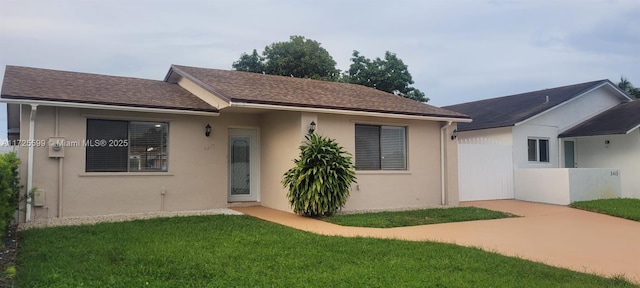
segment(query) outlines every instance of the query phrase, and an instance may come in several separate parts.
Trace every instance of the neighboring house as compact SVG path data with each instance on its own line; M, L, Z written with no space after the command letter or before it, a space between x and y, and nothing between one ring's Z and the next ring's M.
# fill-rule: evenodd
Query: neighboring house
M595 172L603 175L592 179L601 179L606 176L619 176L623 196L640 197L640 177L633 176L640 167L640 142L638 130L640 123L640 106L608 80L596 81L442 107L447 109L470 115L474 122L459 124L457 130L460 154L460 201L511 198L564 204L584 198L613 196L617 193L602 192L608 188L598 187L601 191L590 196L580 195L572 188L571 195L554 195L565 188L542 189L548 194L542 198L518 195L518 190L524 189L524 174L539 174L541 184L550 185L562 181L543 173L565 173L559 178L575 178L574 173L592 173L585 170L565 170L552 172L532 169L543 168L609 168L620 169L620 175L617 170ZM490 171L480 179L472 179L474 172L462 172L469 167ZM493 152L484 153L479 152L489 146L500 146ZM505 161L499 160L493 163L491 155L496 159L509 159ZM491 173L498 170L512 173ZM474 152L467 156L466 149ZM491 189L478 189L478 187L490 187ZM468 186L465 181L475 184ZM597 180L603 183L610 180Z
M420 103L364 86L306 79L172 65L163 81L11 66L6 67L0 101L8 103L9 138L19 139L22 181L27 189L37 189L32 202L20 216L21 221L47 218L161 211L194 210L229 207L244 202L291 212L281 180L299 153L298 148L313 126L316 133L335 139L356 157L358 183L353 185L345 210L372 210L454 205L458 204L457 143L450 138L457 123L471 121L467 115Z
M621 171L622 197L640 198L640 100L633 101L622 103L604 112L599 114L564 132L559 135L565 145L565 167L569 167L572 161L580 168L619 168ZM575 158L571 159L570 149L573 149Z

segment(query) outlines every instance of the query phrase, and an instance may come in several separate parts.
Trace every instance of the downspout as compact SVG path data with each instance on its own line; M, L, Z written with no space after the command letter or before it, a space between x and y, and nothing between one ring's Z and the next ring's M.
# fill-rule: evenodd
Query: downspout
M445 154L444 144L445 134L446 129L452 125L452 121L448 121L446 125L445 125L441 128L440 139L440 159L441 181L441 205L445 205L446 203L445 179L445 162L444 158Z
M34 144L33 146L35 135L35 121L37 110L38 104L31 104L31 110L29 126L28 152L27 163L28 168L27 177L27 188L26 211L26 222L31 222L31 208L32 198L31 191L33 188L33 162Z

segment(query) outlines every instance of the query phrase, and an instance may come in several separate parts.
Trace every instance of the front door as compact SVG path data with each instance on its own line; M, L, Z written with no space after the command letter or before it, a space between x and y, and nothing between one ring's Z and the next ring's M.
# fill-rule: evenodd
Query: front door
M257 189L258 185L257 176L257 149L256 140L257 134L255 129L229 129L229 150L228 154L229 162L229 187L228 202L251 201L257 201Z
M575 152L574 141L564 141L564 156L565 168L575 168Z

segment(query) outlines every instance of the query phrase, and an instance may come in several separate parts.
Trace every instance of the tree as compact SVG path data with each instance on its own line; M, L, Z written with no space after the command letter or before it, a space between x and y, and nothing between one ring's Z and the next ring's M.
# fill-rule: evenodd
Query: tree
M633 84L624 77L621 77L620 82L617 83L617 86L626 93L631 96L637 98L635 99L640 99L640 88L637 88L633 86Z
M350 154L334 140L315 134L306 135L306 142L300 146L300 158L294 160L294 167L288 170L283 177L282 184L288 188L287 196L295 213L307 216L329 216L345 205L348 198L351 186L356 180L354 165Z
M319 42L300 36L291 36L289 42L276 42L266 46L260 57L255 49L251 55L243 53L239 60L233 63L232 67L239 71L243 71L295 77L334 81L338 80L340 72L336 67L336 63L327 50L321 47Z
M334 60L326 49L322 48L319 42L300 36L293 35L287 42L275 42L265 48L261 55L254 48L251 54L243 53L239 59L232 64L233 69L240 71L322 80L333 81L339 81L366 86L398 95L421 102L428 102L429 100L422 91L410 86L414 82L407 66L395 53L385 52L384 59L377 58L372 60L360 55L358 51L353 51L350 68L345 74L341 76Z
M371 60L359 54L359 52L354 50L352 55L350 68L342 78L345 82L367 86L380 90L392 93L421 102L427 102L429 100L422 91L410 86L414 82L411 75L408 70L408 66L394 53L386 51L384 59L376 58L375 60Z
M232 64L232 66L235 70L249 72L258 73L262 73L265 71L264 62L263 64L264 58L259 55L255 48L250 56L244 52L241 56L240 59Z

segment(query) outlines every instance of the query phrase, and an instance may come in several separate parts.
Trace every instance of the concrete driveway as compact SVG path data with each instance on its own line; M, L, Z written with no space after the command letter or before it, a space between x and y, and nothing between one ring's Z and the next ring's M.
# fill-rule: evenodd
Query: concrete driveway
M358 236L365 237L390 238L414 241L436 241L474 247L510 256L514 256L582 272L598 274L607 276L624 275L633 282L640 283L640 222L623 219L561 206L551 205L510 200L463 202L460 206L473 206L512 213L524 217L503 219L451 223L395 228L376 228L346 227L263 207L246 207L233 209L252 216L298 229L319 234L352 237Z

